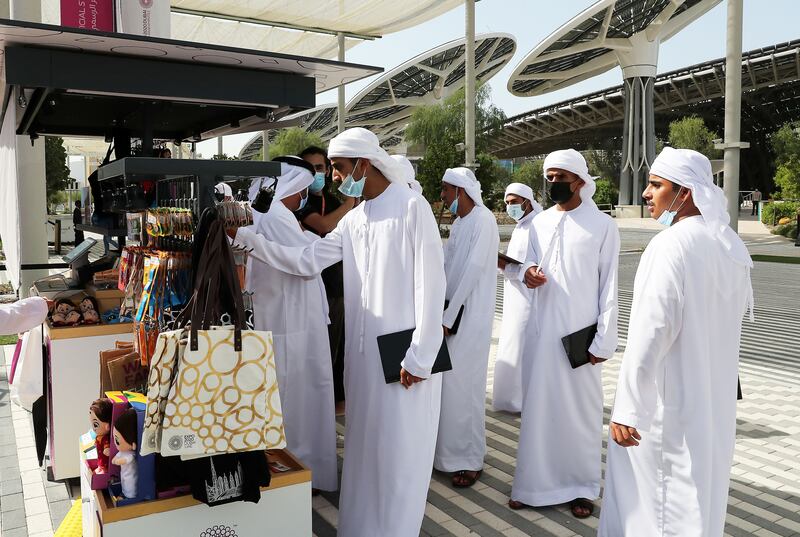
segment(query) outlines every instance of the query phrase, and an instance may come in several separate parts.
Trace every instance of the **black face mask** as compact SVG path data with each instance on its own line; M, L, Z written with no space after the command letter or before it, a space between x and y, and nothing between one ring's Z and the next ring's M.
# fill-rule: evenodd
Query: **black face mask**
M571 189L572 182L553 182L548 184L548 195L554 203L563 204L571 200L575 193Z

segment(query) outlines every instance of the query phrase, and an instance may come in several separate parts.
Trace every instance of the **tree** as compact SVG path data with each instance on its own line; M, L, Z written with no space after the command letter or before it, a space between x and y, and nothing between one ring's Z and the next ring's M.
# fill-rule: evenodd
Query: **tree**
M615 187L618 185L622 166L622 152L617 149L591 149L583 153L587 163L590 173L598 176L602 179L609 181Z
M770 136L770 142L775 155L776 172L774 178L774 183L780 189L774 196L780 199L800 199L800 123L786 123L777 131Z
M268 153L270 159L286 155L297 155L309 146L325 147L320 136L310 133L299 127L292 127L292 128L281 130L272 144L270 144Z
M60 137L45 136L45 173L47 202L48 206L56 202L59 193L68 188L70 183L69 173L69 169L67 165L67 154L63 144L63 139Z
M777 131L770 136L770 142L776 157L775 162L776 166L780 167L793 159L800 159L800 122L796 123L786 123Z
M462 88L439 104L420 107L414 113L406 130L406 136L409 141L424 146L423 157L419 165L417 177L430 199L436 200L441 189L441 179L446 169L463 165L465 155L456 146L465 142L465 95ZM502 127L505 120L505 114L490 102L490 87L485 85L480 87L476 93L476 159L480 166L476 169L476 176L485 194L494 193L497 180L502 175L494 157L488 153L489 143Z
M700 152L710 159L717 159L722 157L722 151L715 149L713 140L721 138L719 134L709 129L702 118L695 115L676 120L670 123L668 140L671 146L675 148L690 149Z

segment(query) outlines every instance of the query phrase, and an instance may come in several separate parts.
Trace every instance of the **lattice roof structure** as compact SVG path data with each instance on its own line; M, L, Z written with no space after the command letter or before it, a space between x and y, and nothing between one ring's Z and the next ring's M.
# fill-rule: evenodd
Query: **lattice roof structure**
M623 86L619 85L534 110L509 118L500 134L492 140L491 151L500 158L540 155L567 146L584 149L608 139L621 137L624 114ZM752 138L766 135L786 121L800 120L800 40L796 40L743 53L742 74L743 108L742 124L745 135ZM710 126L721 126L725 81L725 58L719 58L666 73L657 76L654 86L654 105L656 116L656 127L663 131L672 119L695 113L702 116Z
M630 56L634 56L632 64L636 64L636 57L643 48L666 40L718 4L722 0L600 0L561 27L539 44L520 62L508 82L508 91L519 96L533 96L555 91L605 72L622 63L624 68Z

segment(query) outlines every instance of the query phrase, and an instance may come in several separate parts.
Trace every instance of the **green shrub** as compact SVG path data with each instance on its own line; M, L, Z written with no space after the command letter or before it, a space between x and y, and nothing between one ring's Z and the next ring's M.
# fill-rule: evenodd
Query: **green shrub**
M778 226L772 230L773 234L779 235L793 239L797 239L798 229L796 221L791 223Z
M598 179L596 182L596 191L593 198L596 204L601 205L609 204L613 206L616 205L618 198L618 190L611 181L604 179Z
M800 208L800 203L796 202L770 202L763 205L761 222L768 225L774 225L780 218L785 217L795 218Z

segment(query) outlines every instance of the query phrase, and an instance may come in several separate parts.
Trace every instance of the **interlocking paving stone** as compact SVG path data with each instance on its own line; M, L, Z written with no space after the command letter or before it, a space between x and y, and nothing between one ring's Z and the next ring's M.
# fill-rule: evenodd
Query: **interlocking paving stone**
M756 323L744 322L740 363L740 374L745 398L738 406L736 453L733 466L725 533L729 537L778 536L800 536L800 412L800 334L795 325L800 309L795 297L800 296L800 266L757 263L752 273L756 300ZM433 472L425 517L420 535L427 537L470 535L519 537L525 535L549 537L595 536L601 508L600 500L592 517L582 520L573 519L567 506L560 506L512 511L507 505L514 474L520 417L491 410L491 388L496 337L493 342L486 405L487 453L483 475L473 489L452 489L449 475ZM4 368L0 367L0 506L3 537L27 536L22 480L20 471L8 457L16 457L19 448L32 448L27 414L10 407ZM314 498L312 520L315 537L335 537L339 500L339 492L326 492ZM630 312L632 276L638 262L638 254L620 257L620 350L624 349ZM52 526L56 529L71 504L66 485L42 480ZM606 425L611 412L621 352L605 365L603 373L604 417ZM604 428L603 463L604 467L607 432ZM14 528L6 527L6 519L11 524L23 524ZM13 435L15 425L20 428L21 435ZM339 441L339 463L341 471L341 445Z

